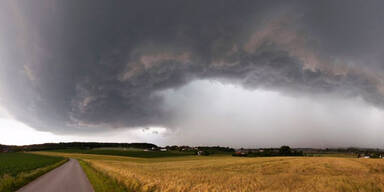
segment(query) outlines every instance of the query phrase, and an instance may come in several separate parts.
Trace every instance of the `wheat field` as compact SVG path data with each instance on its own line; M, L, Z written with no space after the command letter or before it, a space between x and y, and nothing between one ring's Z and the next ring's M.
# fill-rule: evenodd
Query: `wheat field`
M118 180L136 191L165 191L169 192L190 191L306 191L330 191L384 191L384 160L378 159L338 158L330 157L280 157L248 158L225 156L199 157L194 156L186 157L162 158L148 159L95 155L75 154L66 154L69 156L82 159L98 170Z

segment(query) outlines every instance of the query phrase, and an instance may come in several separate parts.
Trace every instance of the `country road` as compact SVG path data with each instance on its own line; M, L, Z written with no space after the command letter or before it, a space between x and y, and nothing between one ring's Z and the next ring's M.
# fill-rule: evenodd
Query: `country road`
M38 178L32 182L17 191L19 192L92 192L94 191L86 175L77 160L71 158L68 162L57 168Z

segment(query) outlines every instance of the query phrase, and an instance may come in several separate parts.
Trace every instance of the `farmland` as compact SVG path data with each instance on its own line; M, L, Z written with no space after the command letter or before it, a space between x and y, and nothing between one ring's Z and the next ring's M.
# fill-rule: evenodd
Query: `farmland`
M53 150L53 152L74 153L91 154L106 155L125 156L132 157L149 158L170 157L186 156L195 154L192 152L188 152L168 151L161 152L159 151L146 151L135 149L130 149L124 150L112 148L114 149L110 149L106 148L101 149L95 148L97 149L91 149L87 150L81 149L71 149Z
M55 153L49 152L38 152L43 154L60 155L81 159L96 170L123 184L128 188L134 191L252 191L372 191L384 191L384 161L381 159L366 159L331 157L269 157L251 158L224 156L208 156L204 157L194 156L171 157L155 158L138 158L117 156L86 154Z
M41 175L62 163L63 163L65 159L61 157L46 156L24 153L0 153L0 191L11 191L16 189L31 181L37 177Z

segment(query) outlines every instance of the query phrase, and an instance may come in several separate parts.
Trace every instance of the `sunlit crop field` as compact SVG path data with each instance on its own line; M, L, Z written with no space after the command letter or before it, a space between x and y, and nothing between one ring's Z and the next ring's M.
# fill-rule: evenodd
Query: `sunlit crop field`
M146 191L150 190L161 191L384 191L384 160L378 159L339 158L327 157L284 157L250 158L223 156L197 157L198 156L163 158L155 158L149 159L79 154L67 154L67 156L72 156L83 159L95 168L124 183L132 189L136 189L136 191Z

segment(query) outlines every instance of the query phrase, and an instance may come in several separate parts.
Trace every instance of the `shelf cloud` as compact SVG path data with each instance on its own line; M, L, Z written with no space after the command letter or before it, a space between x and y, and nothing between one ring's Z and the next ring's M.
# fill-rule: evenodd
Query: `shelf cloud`
M383 63L384 37L383 13L379 8L384 6L382 1L242 1L177 1L173 0L157 1L44 1L19 1L4 1L0 3L0 102L12 116L36 129L59 133L80 133L92 131L103 131L114 128L160 127L186 129L192 126L173 123L184 106L169 109L168 90L177 90L197 80L210 80L237 85L245 89L274 91L292 97L353 99L361 98L366 105L382 109L384 105L384 67ZM308 125L307 119L302 125Z

